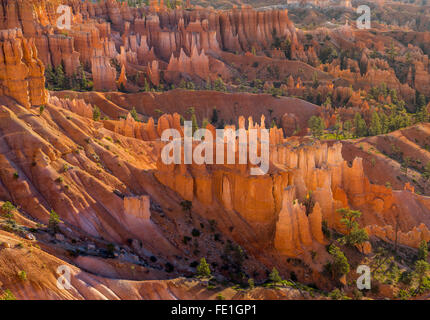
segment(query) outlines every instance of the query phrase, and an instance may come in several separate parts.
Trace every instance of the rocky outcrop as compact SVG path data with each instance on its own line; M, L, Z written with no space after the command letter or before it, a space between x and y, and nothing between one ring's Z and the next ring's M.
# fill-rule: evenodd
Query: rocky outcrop
M324 245L324 238L322 235L322 219L320 206L317 206L311 216L307 217L305 207L301 205L297 199L294 199L295 195L294 186L289 186L284 191L283 195L282 206L276 226L274 245L277 251L288 256L297 256L301 254L312 246L314 239Z
M38 59L37 50L33 40L24 38L20 29L0 30L0 95L8 96L14 99L22 105L28 108L34 105L44 105L47 101L48 94L45 89L44 68L43 63Z
M278 130L273 127L270 131L270 176L249 176L250 165L225 165L221 166L203 165L166 165L159 161L156 176L159 181L175 191L185 199L212 207L216 201L221 204L226 212L236 212L253 228L253 232L266 241L272 241L278 253L290 256L298 256L314 245L326 243L322 232L322 220L327 221L327 225L341 232L345 232L338 209L351 207L363 211L362 224L384 226L392 223L392 212L398 209L407 215L407 208L400 208L401 198L394 194L390 188L371 184L365 175L362 161L359 157L353 161L352 166L343 160L341 143L330 146L311 143L298 148L284 145L282 131L278 136ZM422 235L413 239L409 236L399 236L400 243L410 246L422 240ZM416 217L410 219L405 227L413 228L422 222ZM259 124L254 124L251 117L248 128L259 128ZM423 202L416 197L413 201L415 206L421 206ZM307 210L304 204L311 200L315 205ZM264 231L275 229L274 239ZM245 119L239 120L239 127L244 128ZM430 208L426 207L419 215L425 215ZM264 117L260 127L264 129ZM240 190L248 190L245 194ZM422 226L416 228L424 230Z
M180 121L180 115L176 113L172 115L168 114L163 115L158 119L158 123L156 126L153 118L149 118L146 123L138 122L128 113L126 119L122 119L118 121L106 120L104 122L105 127L124 136L136 138L142 140L148 141L152 141L160 139L163 131L170 128L178 130L182 132Z
M96 55L91 59L93 79L94 85L94 90L99 91L116 91L117 87L116 82L116 78L117 74L115 68L111 66L109 58L105 56L101 55L100 56Z
M416 226L411 230L407 232L403 232L399 230L396 237L395 229L391 225L387 226L382 226L374 225L366 226L366 230L369 235L378 237L383 240L388 242L395 243L397 237L397 243L410 247L415 248L419 248L422 241L429 242L430 240L430 232L427 226L422 223L418 226Z
M292 39L295 35L295 28L293 24L289 19L287 10L274 10L256 11L247 5L239 9L234 9L230 12L224 12L220 14L219 19L222 28L220 28L222 41L222 48L232 51L251 51L252 47L256 49L269 48L273 42L275 35L280 38Z
M64 109L67 109L76 114L80 115L80 116L92 119L93 117L93 107L85 102L84 100L80 99L72 99L74 100L66 99L59 99L55 96L51 96L49 99L49 103L60 107Z
M192 52L190 57L187 56L181 48L179 57L177 58L174 57L173 52L168 65L167 71L182 72L190 74L195 74L201 78L206 80L210 77L209 64L209 57L205 55L204 49L199 55L196 47L193 47Z
M124 199L124 211L125 215L132 215L137 217L137 218L149 221L150 217L150 200L148 196L143 196L139 197L128 197Z
M45 65L50 65L56 67L63 64L66 75L71 76L77 71L81 64L80 57L80 52L75 51L74 44L74 38L68 36L62 35L49 35L47 36L49 51L49 59L44 61Z

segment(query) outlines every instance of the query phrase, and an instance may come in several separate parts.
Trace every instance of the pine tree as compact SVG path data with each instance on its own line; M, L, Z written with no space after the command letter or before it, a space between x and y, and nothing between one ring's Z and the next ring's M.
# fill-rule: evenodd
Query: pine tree
M424 95L423 94L419 94L417 100L417 108L418 110L425 107L426 105L426 99Z
M201 258L200 263L197 267L197 276L203 278L207 278L211 277L211 272L209 264L207 263L205 258Z
M223 78L219 78L214 81L214 90L219 91L226 91L226 87L222 79Z
M99 121L100 119L101 114L100 109L96 106L94 106L93 111L93 120L95 121Z
M342 130L342 123L340 119L337 119L333 129L334 129L334 133L335 133L336 140L339 139L339 136Z
M332 244L329 248L329 254L333 257L333 261L331 265L332 276L333 275L334 276L340 277L350 272L350 266L346 257L339 247L335 246L337 245Z
M211 124L216 125L218 122L218 112L216 108L217 107L214 107L212 113Z
M276 284L282 282L282 279L280 275L279 274L278 270L274 267L272 270L272 271L269 276L269 278L272 282Z
M205 88L207 90L211 90L212 87L210 78L208 77L206 81Z
M197 119L195 113L193 113L191 117L192 125L192 130L193 136L194 134L199 128L197 121Z
M138 113L137 112L134 106L131 111L130 112L130 113L132 117L135 121L139 121Z
M308 123L309 129L310 127L311 132L314 137L319 138L323 135L325 127L325 125L324 121L321 117L317 116L313 116L309 119Z
M198 130L199 129L197 119L195 113L195 108L193 107L189 107L187 111L187 113L191 114L192 130L193 135L197 129Z
M355 135L358 137L362 137L367 136L368 131L367 129L367 125L365 121L359 113L356 113L354 117L354 119Z
M64 73L62 64L60 64L56 67L55 72L55 82L57 89L62 90L67 89L66 86L66 78Z
M405 173L406 177L408 174L408 170L411 162L411 158L409 157L405 157L403 163L402 161L400 170Z
M428 245L426 241L424 240L422 240L419 247L418 252L418 260L422 260L427 261L428 255Z
M358 245L362 245L369 238L367 233L365 229L361 229L357 221L361 217L361 212L345 208L340 209L336 211L341 213L342 217L340 221L346 228L347 231L345 236L341 240L346 244L351 246Z
M428 122L429 119L429 115L427 111L426 104L426 99L424 95L423 94L419 94L417 98L416 117L417 122Z
M353 125L351 121L352 120L348 120L343 123L343 133L346 138L350 138L352 135L352 131Z
M45 69L46 87L49 90L54 90L54 87L53 87L55 75L54 71L51 65L47 65L46 69Z
M414 276L418 281L417 292L421 292L423 290L421 289L424 279L426 278L427 274L430 269L430 266L426 261L422 260L418 260L415 264Z
M144 84L144 90L145 92L149 92L150 91L150 87L148 82L146 78L145 77Z
M394 45L394 42L392 42L390 48L386 51L391 61L394 62L395 59L398 54L397 50Z
M369 131L370 135L374 136L382 134L382 127L381 122L379 116L377 112L373 112L372 115Z

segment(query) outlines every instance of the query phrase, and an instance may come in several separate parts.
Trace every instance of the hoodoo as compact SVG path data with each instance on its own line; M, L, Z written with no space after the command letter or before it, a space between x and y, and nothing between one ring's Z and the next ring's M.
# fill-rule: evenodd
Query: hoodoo
M281 4L263 0L238 7L234 1L208 1L32 0L0 0L0 300L27 299L196 299L200 300L327 299L429 299L430 268L428 253L430 238L430 65L430 16L426 1L378 1L372 4L370 29L359 28L353 19L357 9L356 1L289 1ZM212 311L178 304L168 314L205 316ZM249 303L228 312L254 312Z

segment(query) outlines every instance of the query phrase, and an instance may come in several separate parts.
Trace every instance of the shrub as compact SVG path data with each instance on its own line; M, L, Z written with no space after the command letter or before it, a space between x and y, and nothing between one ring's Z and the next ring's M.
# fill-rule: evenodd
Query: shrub
M216 299L219 300L225 300L225 298L221 293L217 295Z
M229 240L227 240L227 244L225 245L224 250L222 257L225 263L233 267L234 271L238 273L241 272L241 269L244 261L246 257L246 255L242 247L239 245L233 243Z
M50 215L50 216L48 224L48 228L53 232L57 232L59 229L59 223L61 223L61 221L57 213L53 210L51 210Z
M16 300L16 298L12 292L8 289L7 289L2 293L4 294L0 295L0 300Z
M185 200L180 203L180 204L182 207L183 211L187 211L190 212L192 208L192 202L188 200Z
M187 236L184 236L183 238L183 242L185 245L188 244L189 241L191 241L191 238Z
M327 220L323 220L322 223L322 231L324 235L327 239L331 239L331 232L328 226L328 224Z
M173 272L174 271L174 267L171 263L167 262L165 265L165 271L169 273Z
M363 297L363 293L356 288L354 288L353 292L353 296L355 300L361 300Z
M303 202L304 207L305 205L306 211L306 215L309 215L312 211L315 205L315 202L313 196L312 191L309 191L306 196Z
M254 289L255 285L254 279L252 278L251 277L248 281L248 284L250 289Z
M411 295L410 294L407 290L401 289L400 289L397 295L397 299L398 298L402 300L406 300L410 299Z
M344 295L342 291L337 288L335 289L334 290L330 292L328 296L333 300L342 300L344 299Z
M214 81L214 90L219 91L226 91L226 87L222 79L220 78L219 78Z
M111 257L114 253L115 249L115 245L111 243L110 242L107 246L107 250L110 256L111 254Z
M19 271L18 274L19 279L22 281L26 281L27 279L27 275L25 271Z
M101 114L100 109L96 106L94 106L93 111L93 120L95 121L99 121L100 119Z
M200 235L200 231L199 230L194 228L191 233L193 237L199 237Z
M410 285L412 282L413 278L413 274L411 272L405 271L401 273L399 280L402 283L406 285Z
M16 208L11 202L7 201L2 205L1 210L5 217L9 219L13 219L13 211L17 210L16 209Z

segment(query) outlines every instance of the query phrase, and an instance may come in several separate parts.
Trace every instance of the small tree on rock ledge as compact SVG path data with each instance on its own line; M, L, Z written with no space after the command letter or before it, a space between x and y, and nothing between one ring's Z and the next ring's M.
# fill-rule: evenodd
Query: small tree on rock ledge
M197 276L200 278L210 278L211 276L211 272L209 264L207 263L205 258L201 258L200 263L197 267Z

